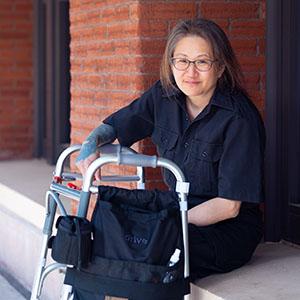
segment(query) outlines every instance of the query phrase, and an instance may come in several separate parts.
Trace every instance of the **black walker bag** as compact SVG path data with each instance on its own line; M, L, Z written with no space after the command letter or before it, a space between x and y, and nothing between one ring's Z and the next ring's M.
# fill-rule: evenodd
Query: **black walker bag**
M92 225L87 219L69 215L67 216L60 216L57 220L56 224L57 232L56 236L50 237L48 244L51 249L52 247L51 256L55 261L60 263L72 265L78 268L80 268L87 265L91 259L92 237Z
M97 300L101 294L119 297L125 297L131 300L153 300L180 299L189 292L188 279L183 278L183 249L181 223L178 205L178 195L174 192L138 190L130 190L112 187L100 186L96 205L92 219L94 240L93 242L91 263L86 267L80 269L68 268L64 282L73 286L74 294L74 300ZM169 261L176 248L181 250L180 260L173 266L168 266Z

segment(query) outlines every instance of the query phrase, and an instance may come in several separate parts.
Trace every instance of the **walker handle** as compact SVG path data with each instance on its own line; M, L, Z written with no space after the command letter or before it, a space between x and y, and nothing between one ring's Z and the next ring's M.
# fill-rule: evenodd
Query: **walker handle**
M119 156L119 163L122 165L129 165L134 166L149 167L156 168L157 166L157 156L152 156L140 154L134 154L136 155L128 154L124 154Z

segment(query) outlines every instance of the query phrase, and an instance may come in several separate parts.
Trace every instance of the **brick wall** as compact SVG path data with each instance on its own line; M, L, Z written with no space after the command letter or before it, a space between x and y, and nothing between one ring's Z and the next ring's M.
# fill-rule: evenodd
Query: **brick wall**
M245 0L235 1L219 1L203 0L199 7L201 16L214 20L225 30L231 42L240 63L245 76L246 86L249 93L262 115L264 114L265 80L265 45L266 23L266 0L257 0L249 1Z
M139 95L155 81L159 78L159 64L169 30L173 27L177 20L199 16L205 17L215 20L227 33L236 51L245 73L248 90L262 113L264 105L263 101L265 89L264 76L265 1L203 1L131 1L119 0L103 1L71 0L70 5L71 37L71 124L72 128L71 139L73 144L82 142L90 130L99 124L108 114L125 105ZM147 169L148 186L155 187L163 187L157 170ZM151 154L156 150L147 138L134 147L139 151ZM107 168L108 172L115 169Z
M4 0L0 0L0 159L23 158L32 156L32 143L33 139L32 114L32 2L29 0L14 0L8 1Z

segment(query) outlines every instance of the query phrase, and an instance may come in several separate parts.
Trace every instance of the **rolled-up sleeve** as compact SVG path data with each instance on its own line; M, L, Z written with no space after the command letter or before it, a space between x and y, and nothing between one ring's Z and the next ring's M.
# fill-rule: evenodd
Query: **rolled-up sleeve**
M105 119L103 123L111 125L115 129L117 138L120 144L124 146L130 146L137 141L150 136L153 131L153 95L155 87L154 86L143 94L141 97L135 100L127 106L117 111Z
M219 197L235 200L256 203L264 201L264 190L263 186L264 176L264 151L265 137L263 124L258 120L254 122L253 120L241 117L236 117L229 125L226 131L222 155L219 163L218 190Z

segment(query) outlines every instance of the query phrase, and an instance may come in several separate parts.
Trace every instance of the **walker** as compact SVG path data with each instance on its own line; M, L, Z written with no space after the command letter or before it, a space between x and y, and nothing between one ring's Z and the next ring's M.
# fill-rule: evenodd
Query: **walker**
M189 183L185 181L185 176L176 164L169 160L161 157L144 155L136 153L133 149L114 144L108 144L99 148L100 153L100 157L90 165L84 178L80 174L69 172L64 172L64 168L67 160L71 154L80 150L81 145L75 145L71 146L62 152L57 161L50 188L46 193L46 214L43 229L43 238L41 252L32 289L31 300L37 300L42 299L41 297L44 281L48 274L57 269L65 273L65 282L72 274L77 272L73 266L55 262L47 265L47 256L50 252L49 243L52 233L57 206L61 216L68 216L67 212L61 201L60 196L64 196L71 200L78 200L79 202L76 216L85 218L88 210L91 194L96 194L98 191L98 187L93 185L94 174L98 169L107 164L111 164L132 166L136 166L136 175L114 176L101 176L101 182L137 182L137 189L145 189L144 167L161 167L170 171L175 177L177 181L176 186L176 190L178 197L181 221L181 227L183 246L183 272L182 276L183 280L179 283L164 284L145 284L145 289L142 284L131 283L133 290L129 292L132 296L128 299L138 300L147 299L143 297L143 291L148 294L153 292L153 295L160 291L166 295L173 290L185 288L185 300L189 291L189 264L188 241L187 210L187 196L189 188ZM111 280L107 279L107 284L113 286L112 293L106 295L117 297L126 297L129 291L122 293L123 288L126 290L127 283L120 280ZM61 294L60 300L70 300L74 298L72 285L64 284ZM82 186L81 190L71 183L76 180L82 180ZM96 283L100 286L105 286L106 280ZM92 277L90 281L95 281ZM172 299L167 297L162 299Z

